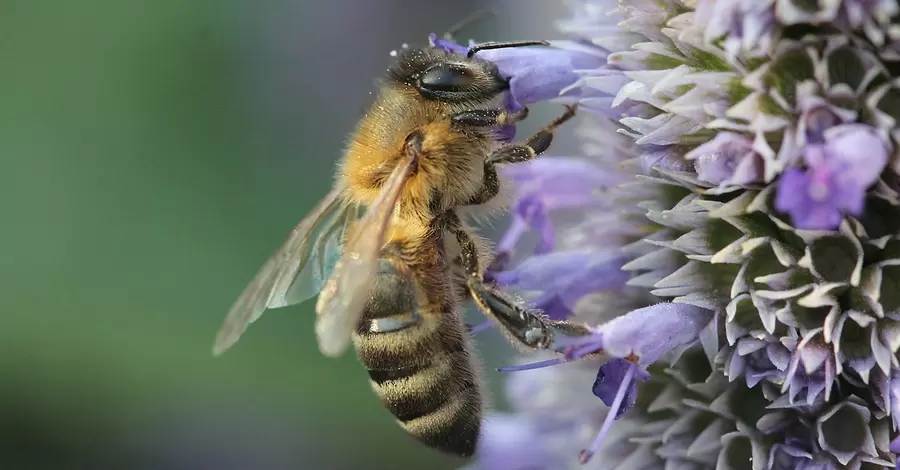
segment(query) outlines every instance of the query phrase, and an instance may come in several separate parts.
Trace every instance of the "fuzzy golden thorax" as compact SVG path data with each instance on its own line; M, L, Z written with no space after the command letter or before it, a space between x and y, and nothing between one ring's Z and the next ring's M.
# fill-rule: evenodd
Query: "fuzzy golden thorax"
M371 203L377 196L384 181L404 155L404 144L411 134L418 132L423 135L421 155L415 174L407 181L399 203L399 216L404 219L413 219L422 222L429 221L446 210L465 204L482 187L484 175L484 160L494 146L494 139L489 132L468 129L464 130L453 125L450 118L456 107L437 101L425 99L413 89L392 83L383 89L352 135L339 175L349 201L364 205Z

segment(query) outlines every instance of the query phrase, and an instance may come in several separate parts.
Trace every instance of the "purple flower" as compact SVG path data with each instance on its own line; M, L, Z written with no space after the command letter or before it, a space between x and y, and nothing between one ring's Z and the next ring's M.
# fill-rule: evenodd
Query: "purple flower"
M900 430L900 369L893 368L891 372L889 391L889 405L888 409L892 417L892 423L895 430Z
M579 454L582 464L595 455L593 468L737 468L825 470L893 467L900 438L888 449L900 426L900 389L896 356L900 341L900 301L893 292L900 270L895 221L900 213L894 146L899 140L897 105L900 85L893 62L900 58L897 2L882 0L680 0L574 0L572 14L559 27L578 41L578 49L606 62L567 74L557 70L565 61L545 57L551 73L542 78L521 49L505 57L482 55L520 77L513 92L519 102L572 79L555 100L578 99L585 161L543 157L534 164L503 169L516 189L513 224L499 244L500 260L491 274L502 287L517 290L551 319L573 321L588 328L588 335L573 337L560 333L541 357L501 370L522 371L507 379L507 391L522 427L529 432L520 452L550 449L561 455ZM535 251L513 265L512 251L528 231L540 239ZM489 464L498 470L518 469L523 463L513 455ZM576 468L571 460L552 465L536 457L536 468Z
M509 109L516 111L527 105L549 100L572 103L590 96L602 96L599 92L589 93L580 89L574 89L561 93L579 80L581 76L577 70L598 68L605 63L606 57L594 48L585 47L570 41L554 42L550 47L521 47L483 50L477 53L477 57L490 61L497 65L501 75L509 80L510 94ZM437 38L433 33L429 38L433 47L462 55L467 53L468 47Z
M883 141L872 127L860 124L848 124L829 128L824 134L825 142L821 144L810 144L805 148L804 157L808 169L791 168L784 173L779 182L775 205L778 211L789 213L797 228L813 230L833 230L840 224L842 213L860 215L864 207L865 191L876 182L887 162L888 150Z
M629 408L633 405L636 392L635 380L644 380L649 376L644 369L664 356L695 342L712 318L712 312L689 304L662 303L635 310L614 319L595 329L595 333L589 336L562 340L560 345L568 348L566 359L573 360L601 351L607 355L615 358L601 367L593 388L594 394L610 405L610 410L592 445L580 453L580 459L584 464L597 452L611 426L613 420L621 416L620 410ZM559 364L561 360L556 359L547 361L504 369L508 371L519 371Z
M577 159L555 157L553 158L541 158L530 162L504 167L502 172L516 189L516 201L513 206L512 211L515 218L511 226L499 243L496 250L503 261L508 261L514 247L523 235L532 229L540 234L540 240L535 253L548 253L555 245L555 232L550 216L550 211L574 208L591 207L603 207L609 204L602 191L606 187L616 183L618 179L616 175L604 171L596 166ZM501 262L494 270L504 269Z
M791 355L788 349L774 338L759 339L750 337L742 337L737 341L733 350L725 365L725 371L730 381L743 377L747 386L751 388L756 386L759 382L767 378L775 378L782 377L789 364Z
M615 359L601 367L593 388L593 393L607 404L610 408L602 426L590 448L582 450L579 456L580 463L585 464L590 460L600 447L614 420L619 418L630 408L634 405L637 393L635 380L644 380L650 375L633 364L621 359Z
M691 171L695 166L683 156L679 154L674 146L662 146L648 145L644 152L638 156L638 160L640 167L644 174L650 174L654 169L671 170L685 172Z
M875 25L879 23L884 24L889 24L892 18L900 12L900 4L895 0L844 0L841 11L838 16L838 22L853 28L863 27L868 35L876 39L883 37L883 35Z
M829 129L842 124L848 124L857 120L858 112L840 107L830 102L828 98L820 95L820 90L815 82L807 81L799 85L797 92L798 109L800 113L797 129L798 136L797 141L798 145L815 144L823 144L825 140L825 132ZM840 102L840 95L834 100Z
M542 293L533 303L534 308L541 309L549 317L556 320L566 319L573 313L575 305L582 297L594 292L617 291L625 287L629 274L621 270L624 260L617 252L587 251L557 251L552 253L529 257L515 268L511 270L494 273L493 278L498 284L530 291L538 291Z
M565 90L582 77L576 70L593 69L605 64L605 58L589 48L582 47L573 42L556 42L553 46L529 51L521 48L487 50L480 52L477 56L496 63L502 75L510 79L510 92L520 106L549 100L574 103L583 98L587 98L582 89Z
M689 304L667 303L660 303L632 311L614 319L597 328L597 334L602 340L602 347L605 353L614 357L627 358L632 357L636 358L636 363L646 367L676 348L693 342L698 338L701 330L708 324L712 317L712 312Z
M729 57L733 58L742 52L752 55L761 55L768 51L774 38L772 37L775 26L775 14L771 7L776 0L698 0L696 10L696 23L702 25L706 25L704 31L704 38L708 43L724 37L723 46Z
M779 443L773 445L769 453L769 470L837 470L834 465L830 461L819 456L814 457L812 454L802 449L802 443L795 443L787 444Z
M609 375L609 384L594 385L594 393L603 398L605 404L609 399L611 389L615 386L616 392L610 405L610 411L592 445L581 453L580 460L585 464L600 447L613 420L620 416L619 409L626 404L630 407L636 394L634 380L644 380L648 375L643 369L668 353L695 342L712 317L712 312L687 304L662 303L636 310L610 321L599 328L594 338L580 340L579 345L575 347L577 354L586 355L601 348L607 355L626 360L629 367L624 367L625 361L612 361L601 368L600 374ZM626 397L633 397L631 402L626 401Z
M740 134L725 132L719 132L712 140L694 149L684 157L689 160L693 160L698 179L717 185L745 185L761 181L763 176L762 159L753 148L752 140Z
M632 371L633 364L623 359L616 358L609 361L600 367L592 389L593 393L615 412L615 420L623 415L634 405L637 394L636 382L646 380L650 375L641 370L637 371ZM616 397L622 389L626 390L619 406L614 406ZM629 373L635 375L634 379L628 378Z
M504 469L515 470L546 469L559 468L562 464L560 457L549 452L537 443L540 438L541 425L537 423L523 423L510 415L496 414L485 420L482 426L482 433L477 451L479 458L476 464L468 467L464 470L485 470Z
M811 405L821 398L826 401L830 398L836 378L836 363L833 350L829 346L822 344L820 336L814 332L798 343L786 372L782 391L788 391L788 399L792 403L801 398L805 399L806 404ZM805 396L800 396L801 392L805 392Z

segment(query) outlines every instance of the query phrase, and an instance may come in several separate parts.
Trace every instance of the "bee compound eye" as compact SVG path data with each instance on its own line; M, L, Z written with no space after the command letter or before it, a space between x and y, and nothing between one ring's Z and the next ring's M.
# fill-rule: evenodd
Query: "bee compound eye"
M419 77L418 82L419 87L428 91L445 92L460 91L470 86L475 82L476 78L474 71L465 65L461 64L444 63L435 65L428 69Z

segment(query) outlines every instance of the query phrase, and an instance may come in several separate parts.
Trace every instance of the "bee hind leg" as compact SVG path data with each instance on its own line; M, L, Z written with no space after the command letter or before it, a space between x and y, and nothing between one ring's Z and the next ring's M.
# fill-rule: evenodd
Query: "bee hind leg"
M457 225L452 228L461 249L461 260L466 273L466 286L471 296L481 312L505 331L511 338L529 348L554 350L561 353L565 352L563 346L556 342L562 336L567 337L587 335L591 333L584 327L564 321L554 321L546 318L540 310L525 308L498 289L484 281L475 243L467 232Z
M553 349L555 333L539 310L528 309L518 305L499 291L479 280L470 277L467 282L471 295L479 309L489 318L493 320L516 341L529 348L538 349Z

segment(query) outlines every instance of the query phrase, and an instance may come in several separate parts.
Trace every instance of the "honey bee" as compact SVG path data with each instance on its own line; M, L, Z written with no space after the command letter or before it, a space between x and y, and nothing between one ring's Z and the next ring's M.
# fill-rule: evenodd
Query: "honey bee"
M501 102L510 85L493 63L476 57L480 50L513 47L550 45L542 41L474 44L465 55L431 48L403 49L384 77L376 99L351 136L332 189L293 230L281 248L268 261L232 307L218 335L214 350L217 355L229 348L266 309L296 304L317 295L315 332L322 354L333 357L344 353L351 341L378 397L405 430L425 444L442 451L466 457L476 452L484 403L467 327L463 322L460 304L469 296L481 312L501 328L512 341L533 349L553 349L557 335L585 335L577 326L548 320L538 311L527 309L483 280L484 265L491 256L486 243L464 223L460 210L492 207L498 202L502 184L495 165L530 161L550 147L554 130L575 115L574 107L521 143L501 141L497 129L525 119L528 111L508 112Z

